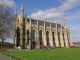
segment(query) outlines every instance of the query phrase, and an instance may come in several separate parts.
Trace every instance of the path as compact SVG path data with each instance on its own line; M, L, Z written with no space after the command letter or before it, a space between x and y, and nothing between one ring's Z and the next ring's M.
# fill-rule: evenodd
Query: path
M12 60L10 57L0 54L0 60Z

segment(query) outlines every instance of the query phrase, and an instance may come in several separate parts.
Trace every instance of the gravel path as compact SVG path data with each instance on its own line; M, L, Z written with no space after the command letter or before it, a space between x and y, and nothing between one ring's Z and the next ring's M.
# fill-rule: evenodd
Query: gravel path
M10 57L0 54L0 60L12 60Z

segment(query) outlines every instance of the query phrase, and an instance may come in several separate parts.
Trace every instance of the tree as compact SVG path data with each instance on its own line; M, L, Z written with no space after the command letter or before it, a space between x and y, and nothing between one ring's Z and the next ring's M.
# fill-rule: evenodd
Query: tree
M2 47L3 45L4 40L5 42L6 37L9 37L10 35L10 30L12 27L12 17L13 11L12 13L13 10L7 6L3 5L5 4L0 4L0 38L2 42Z

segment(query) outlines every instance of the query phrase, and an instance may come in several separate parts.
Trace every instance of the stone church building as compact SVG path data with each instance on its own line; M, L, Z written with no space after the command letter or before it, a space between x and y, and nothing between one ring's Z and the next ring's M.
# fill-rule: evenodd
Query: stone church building
M69 47L71 42L70 39L70 32L68 28L66 26L66 19L64 19L64 25L59 24L55 23L48 22L44 21L37 20L25 17L24 12L24 10L23 5L20 10L20 14L19 15L15 14L14 17L14 33L15 31L14 38L14 42L15 48L20 47L22 49L36 49L49 48L64 47Z

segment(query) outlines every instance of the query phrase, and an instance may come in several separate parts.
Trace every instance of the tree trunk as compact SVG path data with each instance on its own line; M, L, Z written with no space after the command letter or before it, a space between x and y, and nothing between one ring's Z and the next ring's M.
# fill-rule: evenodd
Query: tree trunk
M1 51L3 48L4 40L2 40L1 45Z

